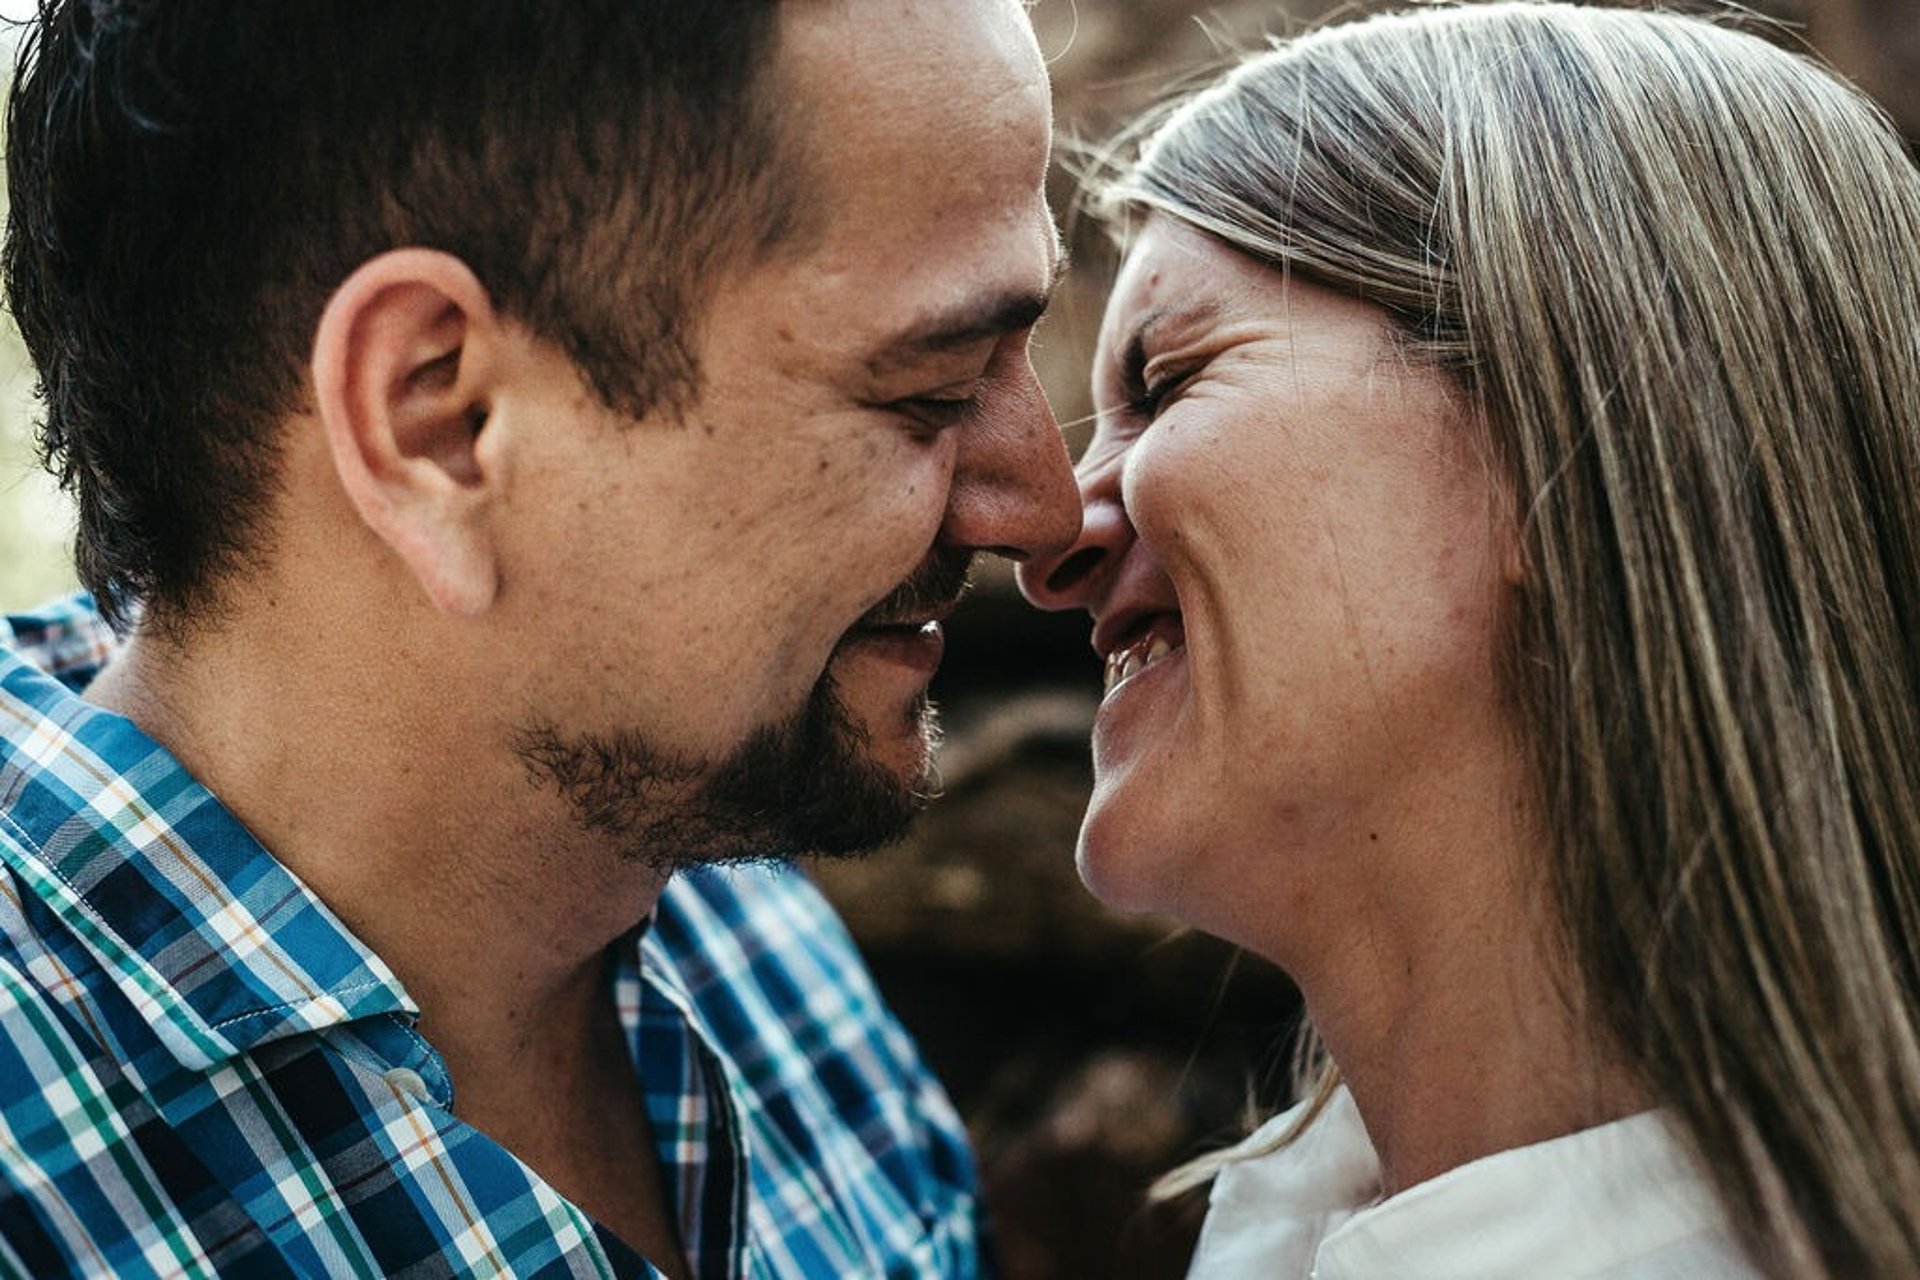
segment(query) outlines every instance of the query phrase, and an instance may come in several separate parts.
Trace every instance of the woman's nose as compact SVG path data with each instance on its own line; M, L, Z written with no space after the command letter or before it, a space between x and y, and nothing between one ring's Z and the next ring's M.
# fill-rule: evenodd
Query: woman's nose
M1031 558L1017 566L1017 578L1023 594L1036 607L1050 611L1093 607L1093 595L1133 538L1133 530L1116 493L1102 492L1082 479L1082 523L1079 537L1062 552Z

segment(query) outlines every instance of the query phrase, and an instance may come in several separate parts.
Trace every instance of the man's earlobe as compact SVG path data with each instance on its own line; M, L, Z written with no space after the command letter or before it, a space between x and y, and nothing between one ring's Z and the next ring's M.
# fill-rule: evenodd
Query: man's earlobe
M332 296L317 327L311 369L316 406L342 489L362 520L406 566L436 608L470 616L489 608L498 587L498 570L487 516L494 496L481 442L499 372L502 332L486 290L463 261L442 252L411 248L386 252L362 264Z

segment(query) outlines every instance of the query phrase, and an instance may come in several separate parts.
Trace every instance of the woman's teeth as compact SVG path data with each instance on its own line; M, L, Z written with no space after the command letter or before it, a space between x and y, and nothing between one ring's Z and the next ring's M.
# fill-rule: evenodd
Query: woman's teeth
M1108 655L1105 669L1105 692L1110 692L1120 684L1171 653L1178 646L1162 636L1148 636Z

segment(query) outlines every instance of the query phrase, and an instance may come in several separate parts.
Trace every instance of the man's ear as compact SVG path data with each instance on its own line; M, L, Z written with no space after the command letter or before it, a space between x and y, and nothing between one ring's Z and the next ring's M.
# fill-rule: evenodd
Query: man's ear
M498 587L498 571L488 518L495 488L481 440L502 368L505 335L485 288L464 262L443 252L409 247L380 254L361 265L334 293L318 322L311 365L316 407L341 485L363 521L406 565L437 609L470 616L488 609Z

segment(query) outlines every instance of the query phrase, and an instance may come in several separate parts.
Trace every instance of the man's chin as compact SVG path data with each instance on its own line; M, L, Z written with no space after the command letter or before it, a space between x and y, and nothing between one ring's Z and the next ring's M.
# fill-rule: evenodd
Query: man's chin
M851 680L841 680L837 663L833 683L840 696L845 730L840 739L850 745L847 767L868 769L892 778L899 787L924 795L935 786L935 755L941 739L938 713L923 685L903 693L889 689L863 688Z
M666 870L684 866L755 861L810 855L850 857L900 840L934 791L933 753L937 738L937 717L923 690L888 709L876 722L857 716L845 706L831 671L796 715L760 730L723 760L705 765L656 753L640 735L623 733L565 736L549 725L523 733L516 746L533 782L557 789L585 834L635 860Z
M762 731L732 756L701 788L702 825L732 845L730 849L709 848L693 861L705 862L808 855L852 857L900 840L937 789L933 761L938 739L938 715L923 690L872 717L857 715L843 702L838 682L831 675L821 683L803 716Z

